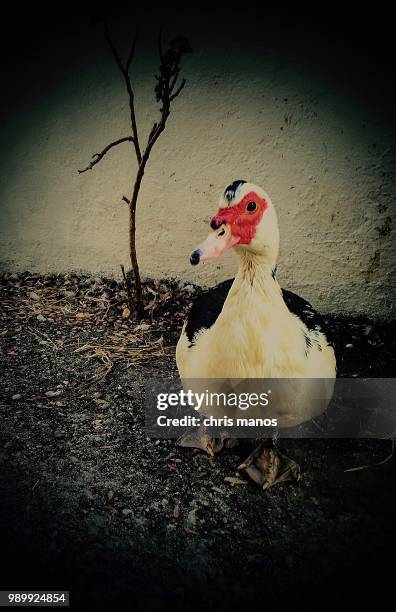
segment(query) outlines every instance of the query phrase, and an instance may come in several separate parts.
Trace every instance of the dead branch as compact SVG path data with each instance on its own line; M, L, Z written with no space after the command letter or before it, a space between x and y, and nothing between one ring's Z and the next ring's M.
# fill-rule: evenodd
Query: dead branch
M109 29L107 23L105 26L105 35L117 65L123 76L125 82L129 97L130 117L136 156L139 165L142 158L139 141L136 119L134 104L134 94L129 73L129 69L134 55L137 38L137 32L135 35L128 58L125 67L120 56L112 40Z
M131 287L129 279L127 278L123 264L120 264L121 269L125 285L125 287L128 299L128 305L131 312L132 312L133 307L133 303Z
M186 83L186 81L187 80L183 79L179 87L174 94L170 96L170 102L172 102L180 93L184 87Z
M134 140L132 136L128 136L119 139L107 145L101 152L93 154L91 161L87 167L78 171L80 174L92 169L107 153L111 149L116 146L122 143L127 141L132 142Z
M192 51L187 40L181 36L170 41L168 49L164 51L162 45L162 27L158 35L158 50L160 59L159 74L156 78L157 82L155 89L156 100L161 103L160 112L160 119L154 123L149 133L144 151L141 150L139 141L134 102L134 93L129 72L135 53L137 38L137 31L133 39L127 60L125 64L113 41L107 24L105 24L105 35L115 61L123 77L128 94L132 135L110 143L102 152L94 154L89 165L79 172L81 173L91 169L102 159L111 148L127 140L133 142L138 166L132 193L129 199L124 195L121 199L129 205L129 253L135 281L135 301L137 313L139 317L144 313L142 287L136 250L136 207L142 180L145 172L145 168L154 145L165 128L170 112L171 104L184 88L186 81L184 78L176 89L180 69L180 63L183 55ZM121 266L128 296L129 306L132 311L132 297L131 284L125 273L123 266Z
M126 65L126 70L129 74L129 69L132 61L134 57L136 44L138 36L138 32L136 31L131 47L130 51Z
M158 50L161 63L162 65L164 62L164 58L162 46L162 25L159 30L157 42L158 46Z

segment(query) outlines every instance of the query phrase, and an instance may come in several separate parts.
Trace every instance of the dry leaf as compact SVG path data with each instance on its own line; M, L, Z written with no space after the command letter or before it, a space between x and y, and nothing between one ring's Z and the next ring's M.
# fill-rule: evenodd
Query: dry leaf
M76 320L77 319L83 319L90 318L95 316L95 313L80 312L75 315Z
M129 318L131 313L129 308L127 307L125 307L122 312L122 318L124 319Z
M176 519L178 519L180 514L180 505L178 504L177 503L173 511L173 517Z
M191 529L187 527L185 527L184 530L186 534L193 535L198 535L198 532Z
M114 495L114 491L110 489L107 492L107 497L110 502L113 499Z
M224 481L229 482L232 486L239 485L246 485L247 483L247 482L236 477L226 477L225 476Z
M247 539L247 543L254 545L263 545L268 544L268 540L263 538L249 538L251 539Z
M150 329L150 325L145 323L143 323L141 324L136 326L133 331L146 331Z
M102 427L102 420L100 419L95 419L92 423L92 424L95 429L101 429Z

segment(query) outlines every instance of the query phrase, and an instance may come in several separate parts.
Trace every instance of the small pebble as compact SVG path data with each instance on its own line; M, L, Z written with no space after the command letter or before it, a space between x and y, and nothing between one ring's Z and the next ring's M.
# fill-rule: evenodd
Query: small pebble
M39 314L36 318L39 322L45 322L46 320L46 319L43 315Z
M352 348L353 346L353 344L349 343L347 345L346 343L346 348Z
M17 400L21 399L22 395L21 397L21 394L17 393L18 394L14 394L12 397L12 400Z
M47 397L51 398L60 396L62 394L62 390L60 390L54 391L50 390L45 393L46 397Z
M55 430L54 433L54 437L57 439L63 439L65 436L65 432L64 432L60 430Z

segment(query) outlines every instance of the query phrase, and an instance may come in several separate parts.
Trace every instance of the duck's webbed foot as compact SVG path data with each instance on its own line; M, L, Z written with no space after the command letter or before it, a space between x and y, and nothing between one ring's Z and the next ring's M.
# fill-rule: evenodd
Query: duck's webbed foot
M201 449L208 453L209 456L213 457L218 452L222 450L225 442L226 436L220 436L219 438L215 438L209 435L203 427L200 427L193 431L189 431L184 434L177 440L176 444L183 447L188 447Z
M301 471L299 465L294 461L285 455L281 453L274 447L274 442L270 439L264 439L259 445L239 467L238 469L246 472L253 481L260 485L263 489L267 489L272 486L278 483L290 480L298 481L301 477Z

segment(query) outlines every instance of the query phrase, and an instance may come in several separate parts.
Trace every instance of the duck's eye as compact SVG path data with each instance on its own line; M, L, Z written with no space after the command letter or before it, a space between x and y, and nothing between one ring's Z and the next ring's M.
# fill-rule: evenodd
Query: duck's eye
M224 228L219 232L218 236L223 236L225 234L225 230Z
M257 206L256 202L252 201L251 201L249 202L248 202L246 210L249 212L254 212L256 210Z

